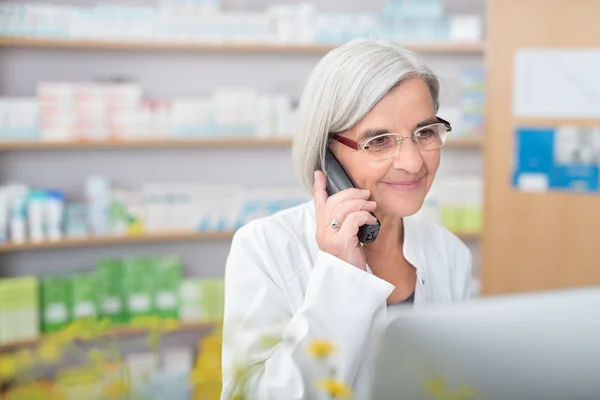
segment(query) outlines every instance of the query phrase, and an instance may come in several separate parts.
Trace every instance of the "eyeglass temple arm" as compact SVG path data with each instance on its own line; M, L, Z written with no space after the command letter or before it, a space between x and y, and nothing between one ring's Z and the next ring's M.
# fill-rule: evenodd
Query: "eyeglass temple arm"
M452 130L451 124L447 121L437 116L436 115L437 120L442 123L445 124L449 132Z
M333 139L345 145L354 149L355 150L359 150L359 146L357 142L353 140L339 135L334 133L332 136Z

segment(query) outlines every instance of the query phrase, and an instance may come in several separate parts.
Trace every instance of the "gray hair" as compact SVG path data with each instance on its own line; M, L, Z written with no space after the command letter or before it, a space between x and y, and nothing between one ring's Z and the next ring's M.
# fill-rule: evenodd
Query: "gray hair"
M305 190L311 193L314 180L314 170L322 168L330 133L348 130L358 123L392 88L402 81L414 77L421 77L428 86L437 112L439 105L439 82L434 72L425 64L420 56L392 41L380 40L355 39L333 50L323 57L311 73L300 99L298 127L293 140L292 156L295 170Z

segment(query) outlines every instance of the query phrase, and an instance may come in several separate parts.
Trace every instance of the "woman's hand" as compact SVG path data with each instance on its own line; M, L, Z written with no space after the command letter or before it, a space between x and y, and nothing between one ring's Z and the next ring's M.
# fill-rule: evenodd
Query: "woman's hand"
M337 257L361 269L366 271L366 261L364 253L357 236L359 227L365 224L374 224L378 221L370 213L376 209L376 202L368 200L370 196L370 191L352 188L343 190L329 197L326 188L326 179L324 173L316 170L313 191L317 225L316 234L316 239L320 249ZM338 221L340 225L337 229L331 226L332 219Z

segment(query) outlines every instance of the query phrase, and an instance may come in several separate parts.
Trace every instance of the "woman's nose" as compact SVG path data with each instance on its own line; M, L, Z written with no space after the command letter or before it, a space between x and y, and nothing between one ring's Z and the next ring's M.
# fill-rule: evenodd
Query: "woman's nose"
M417 173L421 171L423 164L423 160L420 149L416 143L409 136L401 140L398 151L393 162L395 169L401 169L411 173Z

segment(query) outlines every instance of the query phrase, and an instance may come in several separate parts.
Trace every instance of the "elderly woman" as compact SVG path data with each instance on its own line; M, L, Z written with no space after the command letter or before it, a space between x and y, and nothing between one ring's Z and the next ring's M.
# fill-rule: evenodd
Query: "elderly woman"
M413 215L421 208L438 169L442 148L451 129L450 124L437 116L439 83L435 75L416 54L392 42L355 40L330 52L316 66L307 83L300 102L300 123L294 140L293 157L296 169L305 188L312 193L313 201L249 223L235 234L226 266L226 281L223 359L223 399L229 399L242 384L249 398L276 400L317 398L315 382L325 376L306 352L313 340L328 340L336 347L335 362L336 378L353 390L364 386L374 322L383 316L390 305L411 303L418 307L425 303L462 301L470 296L471 257L467 247L448 230ZM328 194L324 172L325 155L328 148L339 162L355 187ZM357 236L360 226L377 222L381 225L376 241L360 243ZM245 375L237 369L244 366Z

